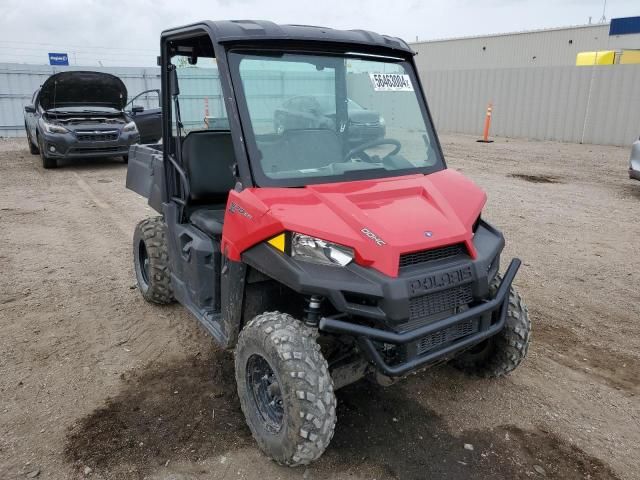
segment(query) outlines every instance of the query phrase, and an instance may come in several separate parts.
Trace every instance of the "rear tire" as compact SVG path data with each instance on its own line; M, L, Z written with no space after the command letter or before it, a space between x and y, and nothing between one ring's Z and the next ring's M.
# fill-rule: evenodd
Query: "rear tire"
M320 457L332 438L336 421L336 399L328 366L313 335L314 331L286 313L268 312L257 316L244 327L239 336L235 354L235 367L239 398L248 425L258 445L267 455L280 464L291 466L306 465Z
M493 378L501 377L510 373L520 365L526 356L531 338L531 323L529 319L527 307L513 285L509 293L509 302L505 325L501 332L462 354L453 361L453 365L466 373L477 376ZM501 276L497 274L490 286L490 293L494 296L501 281Z
M135 271L138 287L144 299L150 302L160 304L167 304L174 301L173 292L171 286L169 260L166 236L166 226L162 217L151 217L140 222L136 227L133 240L133 251Z

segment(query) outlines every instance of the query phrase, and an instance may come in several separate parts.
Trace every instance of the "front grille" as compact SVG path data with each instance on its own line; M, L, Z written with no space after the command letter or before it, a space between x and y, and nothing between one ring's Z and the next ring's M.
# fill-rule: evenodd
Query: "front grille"
M410 317L409 322L429 317L445 311L454 309L462 305L470 303L473 300L471 284L466 284L438 292L417 297L411 299L409 305Z
M123 146L115 146L113 147L96 147L90 148L92 147L86 148L72 148L69 153L101 153L118 152L123 150Z
M403 254L400 257L399 266L401 268L424 263L436 260L439 260L460 255L466 255L467 251L464 243L459 243L444 247Z
M91 132L78 131L76 134L78 141L83 142L114 141L118 139L118 131Z
M479 328L479 319L473 319L462 322L442 330L433 333L417 341L417 354L421 355L441 346L471 334L478 332Z

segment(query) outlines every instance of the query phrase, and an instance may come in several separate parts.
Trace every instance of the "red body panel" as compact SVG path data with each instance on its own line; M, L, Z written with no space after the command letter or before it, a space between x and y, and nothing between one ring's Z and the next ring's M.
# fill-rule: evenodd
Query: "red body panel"
M470 253L475 258L472 240L472 226L486 202L486 194L471 181L456 171L447 169L427 176L417 175L350 182L314 185L301 188L249 188L240 192L230 191L224 225L221 251L232 260L239 261L243 251L284 231L298 232L351 247L356 251L356 263L373 268L393 278L398 275L399 255L406 253L435 248L465 241ZM384 242L381 246L363 232L365 228Z

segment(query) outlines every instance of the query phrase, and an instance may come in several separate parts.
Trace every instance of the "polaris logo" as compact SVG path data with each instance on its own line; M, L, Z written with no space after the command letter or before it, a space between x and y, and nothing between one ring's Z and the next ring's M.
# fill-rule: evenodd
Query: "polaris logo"
M410 281L409 286L411 291L411 295L425 294L437 289L453 287L462 283L465 283L473 279L473 275L471 266L467 266L453 270L440 272L438 272L422 278Z
M378 246L382 246L386 245L386 242L379 237L374 233L368 229L364 228L360 230L364 235L374 241Z

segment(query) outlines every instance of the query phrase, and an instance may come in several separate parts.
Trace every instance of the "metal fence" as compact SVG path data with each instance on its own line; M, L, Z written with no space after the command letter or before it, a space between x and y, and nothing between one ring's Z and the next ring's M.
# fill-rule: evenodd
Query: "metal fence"
M537 139L627 146L640 135L640 65L616 65L593 67L554 67L440 71L420 71L437 129L442 132L454 132L480 135L488 102L493 102L491 135ZM82 67L56 67L10 64L0 64L0 136L24 136L23 107L30 102L33 92L52 73L63 70L81 70ZM184 78L186 95L180 100L184 119L199 122L206 116L225 116L216 69L184 69L179 75ZM300 87L303 82L284 82L277 72L256 71L245 87L261 95L262 103L255 107L266 112L273 110L273 105L301 92ZM122 78L132 96L143 90L160 88L159 70L155 68L115 68L90 68L115 74ZM366 103L388 118L403 116L403 105L386 100L388 96L378 95L373 105L370 98ZM329 92L332 86L321 78L316 90ZM353 82L366 81L366 75L354 75Z

